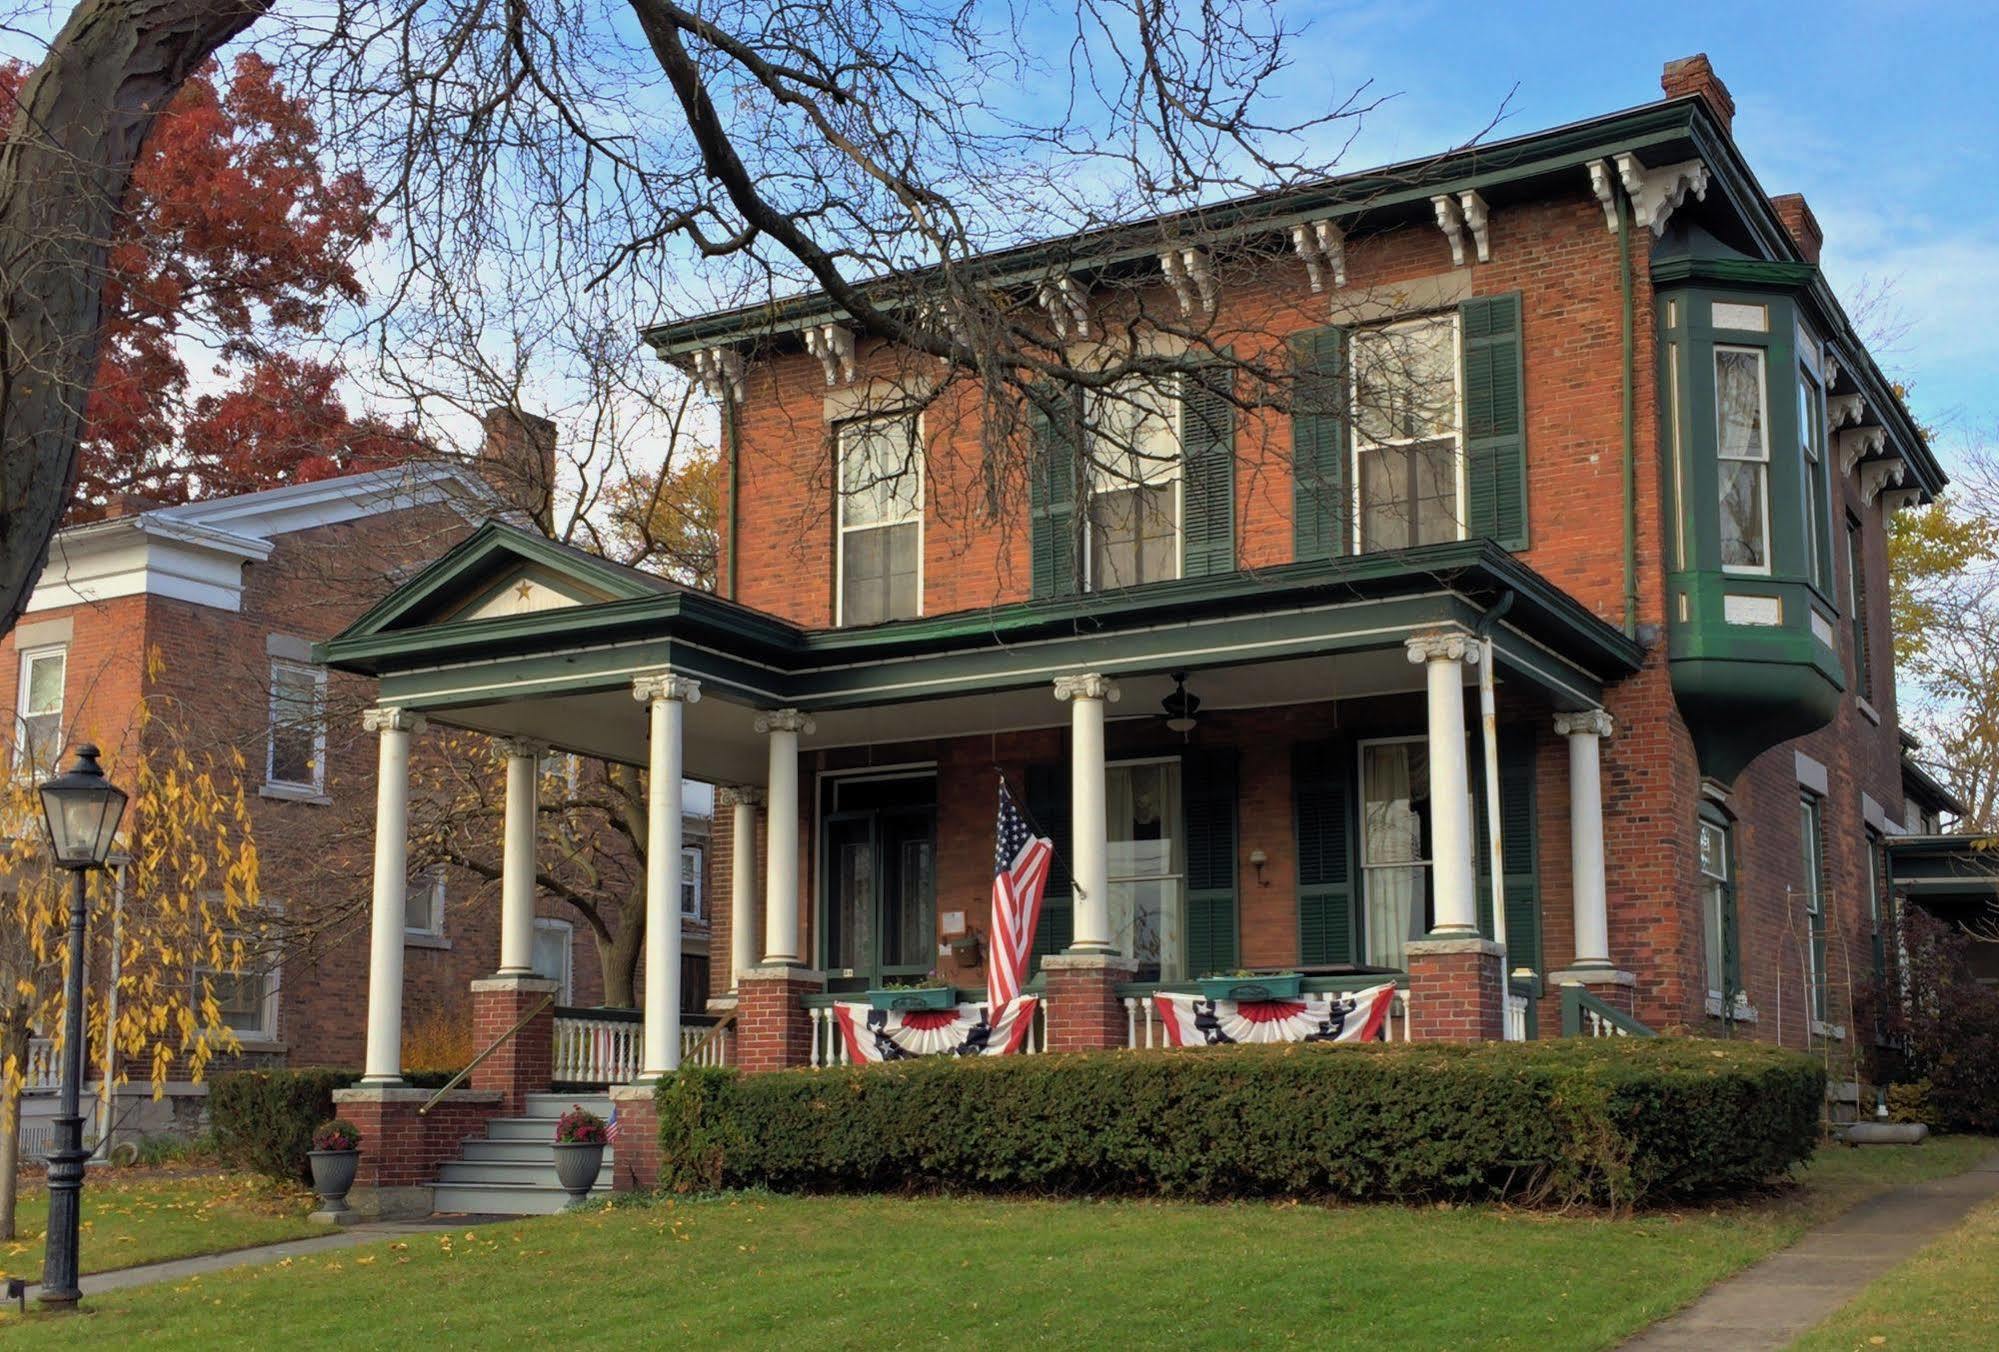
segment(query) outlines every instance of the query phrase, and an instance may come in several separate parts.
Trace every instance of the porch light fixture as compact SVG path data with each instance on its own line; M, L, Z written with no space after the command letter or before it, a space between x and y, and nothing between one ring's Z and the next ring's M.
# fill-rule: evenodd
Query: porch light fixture
M98 762L98 747L88 743L77 745L71 769L39 785L51 849L56 864L72 873L73 886L68 930L59 1108L53 1124L55 1148L48 1152L48 1214L43 1278L37 1300L44 1308L73 1309L80 1297L78 1282L81 1191L88 1152L83 1149L79 1101L84 1049L84 954L88 873L104 866L127 803L127 795L108 780Z
M1168 729L1185 737L1198 726L1197 713L1201 700L1186 690L1186 672L1172 673L1176 689L1161 702Z

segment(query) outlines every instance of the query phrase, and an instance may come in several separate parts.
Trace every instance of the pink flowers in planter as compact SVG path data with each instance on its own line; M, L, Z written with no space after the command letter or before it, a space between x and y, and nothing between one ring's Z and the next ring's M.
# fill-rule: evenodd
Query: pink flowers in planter
M571 1110L561 1115L556 1126L555 1141L560 1144L605 1145L608 1141L608 1130L604 1119L594 1113L579 1106L572 1106Z

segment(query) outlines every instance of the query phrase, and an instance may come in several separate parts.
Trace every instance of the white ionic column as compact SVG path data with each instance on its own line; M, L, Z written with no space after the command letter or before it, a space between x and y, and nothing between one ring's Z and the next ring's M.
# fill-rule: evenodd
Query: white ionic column
M1075 887L1071 952L1112 952L1114 947L1109 924L1105 754L1105 704L1117 701L1121 693L1115 683L1101 674L1090 673L1057 677L1053 685L1056 698L1072 705L1070 872Z
M1601 709L1555 714L1555 731L1568 741L1572 893L1576 969L1609 969L1612 965L1609 954L1600 757L1600 742L1614 730L1611 717Z
M754 940L754 918L756 895L755 832L757 809L764 796L761 790L748 785L722 789L719 798L732 807L731 913L729 991L735 991L742 972L758 964Z
M1463 693L1463 665L1478 661L1479 644L1461 633L1415 636L1406 641L1409 660L1426 668L1429 772L1432 809L1432 866L1436 921L1430 935L1445 938L1478 936L1472 820Z
M408 845L409 766L412 734L424 726L421 716L400 708L384 707L363 711L363 727L379 737L368 1006L363 1084L400 1085L400 1067Z
M646 900L646 965L641 1080L655 1079L678 1069L681 1051L681 982L682 926L680 905L683 797L683 726L685 705L699 701L699 682L670 672L661 672L635 678L632 694L649 709Z
M756 731L769 735L766 876L766 934L763 961L766 966L802 966L799 900L799 856L798 735L816 730L813 721L798 709L784 709L760 715L755 722Z
M499 975L532 975L537 856L539 764L546 745L522 737L503 741L506 760Z

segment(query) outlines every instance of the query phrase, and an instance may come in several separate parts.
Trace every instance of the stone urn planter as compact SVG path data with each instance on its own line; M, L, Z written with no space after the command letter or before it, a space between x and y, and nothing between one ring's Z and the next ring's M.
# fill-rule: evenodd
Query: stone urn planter
M349 1223L357 1217L345 1200L355 1180L359 1159L360 1132L350 1123L337 1119L320 1125L313 1134L313 1147L308 1153L313 1188L321 1202L312 1214L312 1219L340 1224Z
M576 1106L558 1120L553 1151L558 1184L569 1194L568 1207L573 1208L586 1204L599 1175L609 1134L606 1122L594 1113Z

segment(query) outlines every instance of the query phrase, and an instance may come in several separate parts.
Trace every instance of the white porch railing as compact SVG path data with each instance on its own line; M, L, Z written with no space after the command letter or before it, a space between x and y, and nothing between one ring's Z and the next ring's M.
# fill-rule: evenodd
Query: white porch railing
M810 1065L816 1068L851 1064L834 1009L828 1003L808 1007L812 1031ZM1021 1047L1021 1054L1036 1054L1046 1050L1046 1032L1047 1004L1044 1000L1038 1002Z
M30 1038L26 1061L23 1070L25 1092L56 1091L60 1084L60 1068L53 1039Z
M568 1085L612 1085L632 1082L643 1067L643 1017L635 1012L567 1009L558 1011L553 1024L553 1081ZM707 1040L714 1021L705 1018L701 1023L685 1022L681 1030L682 1064L716 1067L727 1065L727 1042L725 1036Z
M1163 1047L1167 1045L1164 1029L1150 995L1126 995L1122 1000L1127 1016L1127 1049ZM1399 988L1390 1006L1389 1015L1384 1022L1380 1041L1409 1041L1409 991Z
M1504 1018L1504 1038L1508 1041L1526 1041L1528 1037L1528 998L1523 995L1509 993L1505 995Z
M1594 1010L1585 1008L1581 1012L1583 1036L1595 1038L1631 1036L1628 1031Z

